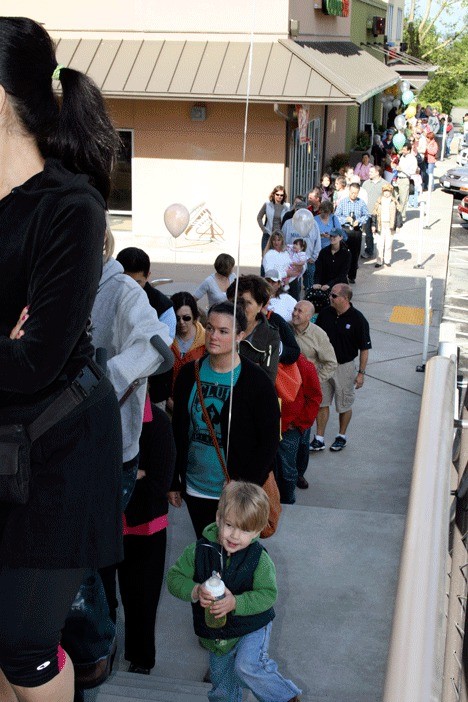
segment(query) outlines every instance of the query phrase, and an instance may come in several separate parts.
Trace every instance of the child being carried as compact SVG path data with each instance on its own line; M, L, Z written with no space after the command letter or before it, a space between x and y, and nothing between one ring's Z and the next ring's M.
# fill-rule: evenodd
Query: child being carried
M291 279L302 276L306 269L308 258L306 251L307 251L307 244L305 240L300 238L294 240L293 244L286 245L287 250L290 256L290 264L287 269L286 276L283 280L284 283L288 283Z

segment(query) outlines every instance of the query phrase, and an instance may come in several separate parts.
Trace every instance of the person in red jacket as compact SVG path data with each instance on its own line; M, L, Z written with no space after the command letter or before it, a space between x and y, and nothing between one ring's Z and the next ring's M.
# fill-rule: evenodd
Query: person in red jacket
M291 402L283 402L281 412L281 423L282 439L279 446L277 458L277 481L280 493L281 503L286 504L295 504L295 490L298 478L297 453L302 433L311 427L315 421L322 401L322 395L319 378L315 366L301 353L298 358L297 363L301 376L302 382L295 400Z

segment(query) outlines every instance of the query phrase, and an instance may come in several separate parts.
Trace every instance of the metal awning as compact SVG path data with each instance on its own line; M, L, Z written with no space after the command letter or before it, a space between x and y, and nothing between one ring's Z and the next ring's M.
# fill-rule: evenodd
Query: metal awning
M376 42L372 43L361 44L367 47L374 51L379 55L384 55L388 66L398 73L401 79L409 81L412 88L420 91L427 83L430 79L431 75L436 72L439 67L422 60L404 52L397 50L395 47L385 46Z
M246 99L250 43L239 41L219 41L169 40L138 35L122 38L110 38L100 35L80 36L69 33L62 36L52 33L57 43L57 58L59 63L79 70L91 76L107 97L205 101L242 102ZM259 103L296 103L357 105L395 83L400 78L397 73L351 42L317 42L301 45L289 39L280 39L276 41L254 42L250 91L250 100Z

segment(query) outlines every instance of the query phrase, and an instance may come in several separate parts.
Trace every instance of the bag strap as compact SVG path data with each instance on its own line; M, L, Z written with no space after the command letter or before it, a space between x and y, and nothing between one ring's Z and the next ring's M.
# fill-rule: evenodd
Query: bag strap
M35 441L85 400L97 385L103 376L101 369L97 366L88 362L68 388L63 391L31 424L26 427L31 443Z
M203 398L202 390L199 371L199 358L195 362L195 375L197 387L197 392L201 407L204 420L208 428L212 442L217 454L217 456L224 474L227 482L230 482L230 478L224 458L221 452L217 438Z

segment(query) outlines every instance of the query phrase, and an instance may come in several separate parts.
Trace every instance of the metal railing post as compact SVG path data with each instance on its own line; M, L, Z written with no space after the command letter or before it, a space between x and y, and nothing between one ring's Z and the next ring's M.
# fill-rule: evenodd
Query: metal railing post
M428 185L426 205L426 218L425 229L430 228L429 221L431 204L431 200L434 181L434 173L430 173L428 181Z
M419 204L418 234L417 262L414 268L423 268L422 261L422 248L424 232L425 208L425 201L421 197Z
M430 317L432 306L432 276L426 276L425 295L424 322L423 341L422 364L416 367L417 372L424 372L427 362L429 339L430 321Z

